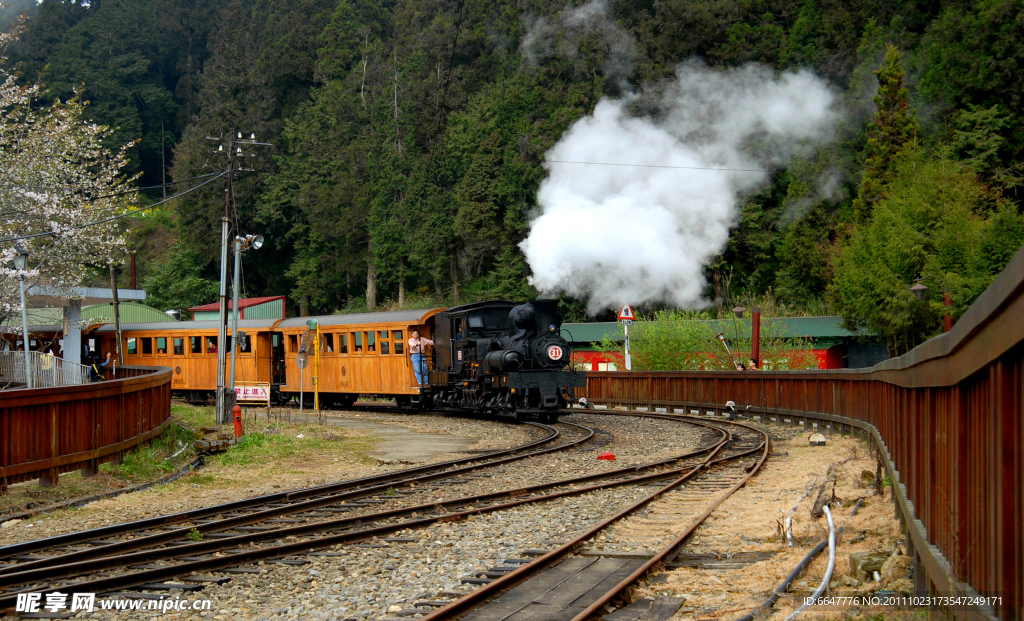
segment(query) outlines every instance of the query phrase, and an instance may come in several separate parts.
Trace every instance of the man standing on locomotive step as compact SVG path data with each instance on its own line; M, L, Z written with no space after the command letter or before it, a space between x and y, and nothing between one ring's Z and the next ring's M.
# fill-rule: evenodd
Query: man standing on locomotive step
M408 341L412 364L414 369L414 373L418 386L423 386L427 376L427 369L425 357L425 349L426 345L434 346L434 341L430 339L421 338L418 330L411 331L411 337Z

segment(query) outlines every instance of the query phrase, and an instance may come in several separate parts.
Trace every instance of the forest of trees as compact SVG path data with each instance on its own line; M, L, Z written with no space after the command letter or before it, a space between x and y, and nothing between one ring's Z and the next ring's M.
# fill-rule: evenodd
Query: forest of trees
M961 314L1024 242L1020 189L1024 172L1024 0L607 0L616 32L582 31L558 15L584 3L564 0L53 0L6 0L11 6L0 10L0 29L26 14L25 32L8 53L22 80L45 85L39 103L81 95L87 117L113 128L110 145L133 144L129 168L147 187L223 169L209 139L235 129L269 143L233 185L240 233L262 232L268 244L245 257L245 295L289 295L289 307L318 313L535 296L518 244L527 233L546 150L603 96L620 94L624 79L613 62L628 52L633 68L627 80L636 91L670 76L678 63L696 56L715 68L758 62L777 69L810 68L844 94L844 138L772 175L771 184L744 202L728 245L708 269L708 298L730 301L770 294L791 312L834 313L885 338L894 354L941 330L944 288ZM211 301L216 297L224 187L215 182L133 223L142 281L157 308L180 308ZM825 171L836 171L829 193L807 187ZM922 303L908 292L916 278L930 287ZM581 319L583 302L566 299L569 317ZM543 41L523 41L543 24ZM152 201L164 195L155 188L144 193Z

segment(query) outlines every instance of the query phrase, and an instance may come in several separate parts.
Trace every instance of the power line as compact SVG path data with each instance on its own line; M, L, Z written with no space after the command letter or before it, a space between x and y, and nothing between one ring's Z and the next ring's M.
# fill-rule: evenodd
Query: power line
M549 159L545 162L590 165L633 167L656 168L683 169L699 170L720 171L751 172L772 172L771 170L759 169L742 169L736 168L714 167L681 166L669 165L634 164L628 163L595 162L560 160L553 160Z
M223 173L208 173L206 174L197 176L165 183L150 186L146 186L121 192L87 198L89 201L122 195L145 190L163 188L220 174Z
M74 231L113 221L146 211L196 190L210 183L227 174L228 173L216 173L216 176L200 184L174 195L142 208L121 214L69 228L68 231ZM27 235L20 235L10 238L0 239L0 243L30 239L50 235L58 235L60 231L46 231Z
M209 177L215 175L222 174L215 172L197 176L156 185L134 188L114 193L86 198L85 200L91 201L128 194L151 189L156 189L175 185ZM53 189L39 186L12 185L11 187L16 187L32 191L47 192ZM75 186L64 186L72 188Z

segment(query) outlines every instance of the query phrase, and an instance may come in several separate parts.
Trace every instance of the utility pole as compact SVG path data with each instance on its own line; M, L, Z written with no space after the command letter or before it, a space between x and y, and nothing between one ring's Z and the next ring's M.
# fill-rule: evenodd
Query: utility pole
M165 152L165 139L164 120L162 117L161 122L161 179L163 194L163 199L166 200L167 194L166 173Z
M216 420L218 425L228 423L228 413L233 408L234 402L233 395L228 396L225 388L226 338L227 309L226 304L228 245L230 222L230 217L232 212L234 163L234 141L235 133L233 128L229 133L227 143L226 183L225 194L225 213L222 219L221 254L221 266L219 300L217 390ZM231 402L227 403L229 397Z
M231 129L225 142L222 138L207 137L208 140L222 141L214 153L221 154L226 153L225 175L226 179L225 192L225 211L221 223L221 269L219 294L218 357L216 404L216 421L218 425L231 423L231 413L235 403L235 393L226 386L227 365L227 305L226 301L227 291L228 249L232 216L234 212L233 193L233 185L234 175L239 172L250 172L254 169L235 165L238 160L245 157L255 157L254 152L243 153L242 145L270 146L266 143L256 142L255 134L251 134L249 139L243 139L242 133ZM232 347L237 347L237 336L233 334Z

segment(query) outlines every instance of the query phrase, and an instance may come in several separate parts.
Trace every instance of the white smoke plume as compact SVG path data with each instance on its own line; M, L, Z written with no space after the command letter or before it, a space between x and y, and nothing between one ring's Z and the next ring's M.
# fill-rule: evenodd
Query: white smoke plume
M752 64L729 70L714 70L695 60L678 67L675 78L662 86L657 100L658 117L633 117L627 109L634 98L601 100L591 115L576 122L546 155L547 178L541 184L537 197L539 212L521 246L533 273L531 283L544 294L564 293L587 298L591 314L626 303L665 302L681 307L703 306L704 265L724 249L741 200L768 183L770 171L832 139L833 128L839 117L835 95L821 79L807 71L776 73L768 67ZM599 162L629 166L568 163L564 162Z

